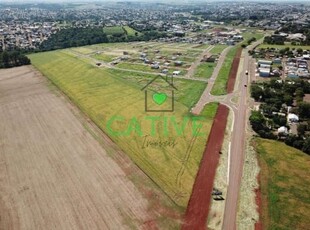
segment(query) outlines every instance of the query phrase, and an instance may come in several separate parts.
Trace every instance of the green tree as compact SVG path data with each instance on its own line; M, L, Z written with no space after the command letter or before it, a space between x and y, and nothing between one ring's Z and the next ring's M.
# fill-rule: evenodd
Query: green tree
M283 97L283 101L286 105L291 106L293 103L293 97L291 95L285 94Z
M7 51L4 51L2 55L3 64L4 68L9 68L10 66L10 59L9 55Z
M263 97L264 93L263 89L261 88L262 87L256 84L252 84L251 87L251 96L256 100L254 101L258 101Z
M298 113L300 117L300 118L305 119L309 119L310 111L310 103L305 102L301 102L298 107Z
M305 141L304 142L302 149L302 151L308 154L310 154L310 137L307 137Z
M251 125L254 131L258 133L260 129L261 130L264 130L266 121L264 117L261 113L260 111L252 111L250 118L249 117Z
M296 89L295 93L296 97L303 98L304 97L304 93L303 88L300 87Z
M302 54L303 53L303 49L302 48L298 48L297 51L298 54Z
M297 128L298 134L300 136L304 136L305 133L307 129L307 126L304 124L299 124Z

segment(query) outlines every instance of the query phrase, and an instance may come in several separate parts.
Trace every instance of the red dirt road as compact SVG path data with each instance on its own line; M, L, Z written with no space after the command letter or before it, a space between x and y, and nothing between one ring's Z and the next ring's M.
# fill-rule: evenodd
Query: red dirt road
M263 225L261 220L262 212L262 199L260 187L259 188L255 190L256 197L255 198L257 206L257 210L259 214L259 219L255 224L255 230L263 230ZM260 184L260 175L258 175L257 180Z
M235 84L235 82L237 75L239 64L242 50L240 47L237 51L235 56L230 70L229 75L228 81L226 86L227 92L228 94L233 92Z
M217 111L211 130L203 157L200 163L200 165L195 181L190 199L187 208L182 226L182 230L201 230L206 228L206 223L208 215L210 205L211 201L211 196L216 169L219 161L219 152L222 146L229 110L226 106L220 104Z

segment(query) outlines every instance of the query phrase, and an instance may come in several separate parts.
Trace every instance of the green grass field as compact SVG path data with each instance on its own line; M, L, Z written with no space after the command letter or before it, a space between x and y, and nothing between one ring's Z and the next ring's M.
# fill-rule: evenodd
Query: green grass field
M103 32L108 35L120 35L125 33L125 31L124 31L122 26L113 26L109 27L105 27L103 28Z
M215 81L214 85L211 91L211 94L216 95L223 95L227 93L226 89L226 85L228 80L229 74L233 60L239 47L237 46L233 47L232 47L227 54L227 55L223 64L219 72L218 76Z
M193 117L188 112L191 106L198 100L205 85L199 82L174 80L177 88L175 95L176 99L174 112L167 113L159 112L145 112L144 108L145 102L144 93L141 89L141 85L150 80L151 76L112 69L98 68L89 64L78 58L61 51L54 51L29 55L34 66L53 82L57 86L86 114L106 133L110 136L117 145L126 152L131 159L180 207L186 207L202 155L207 137L211 127L217 106L216 104L208 105L205 109L205 120L192 122ZM171 89L162 82L149 89L149 94L158 93ZM176 144L166 147L151 145L145 146L145 140L153 142L168 141ZM201 136L196 136L192 133L201 126Z
M173 82L177 89L175 92L175 99L180 103L184 105L189 109L193 107L200 97L207 85L208 84L203 82L199 82L183 79L178 79ZM127 72L116 69L109 69L108 72L117 77L126 80L127 84L129 83L140 86L138 88L143 88L150 80L154 78L154 75L143 74L139 73L133 73L129 71ZM156 85L150 88L155 91L159 88L163 88L163 85Z
M101 61L108 62L112 62L116 57L117 59L117 56L109 55L102 53L100 54L96 54L92 56L94 58Z
M193 48L198 49L203 49L203 50L208 48L210 45L208 44L201 44L193 46Z
M132 70L142 71L149 72L155 72L160 73L161 70L159 69L152 69L149 65L134 63L123 62L121 63L120 63L116 66L119 68L127 69Z
M194 74L194 77L203 78L209 79L211 76L216 65L216 63L211 63L203 62L205 63L201 63L197 68Z
M93 50L88 46L86 47L81 47L73 48L69 49L79 53L84 54L89 54L95 51Z
M309 172L310 162L310 156L294 148L288 146L280 142L257 138L254 142L257 150L261 169L260 176L260 184L262 193L263 205L262 204L263 211L262 222L264 225L264 229L275 230L304 229L309 229L310 203L310 195L309 191L310 185L310 176Z
M258 40L264 37L264 34L260 33L252 32L246 32L242 34L243 38L244 38L244 42L243 43L247 44L247 41L252 38L253 38L253 37L257 39L255 40Z
M217 44L219 45L215 45L213 49L211 49L210 53L213 54L219 54L227 47L229 47L227 45L223 45Z
M127 33L128 36L136 36L136 32L138 37L139 35L140 37L141 33L128 26L123 26L123 28Z

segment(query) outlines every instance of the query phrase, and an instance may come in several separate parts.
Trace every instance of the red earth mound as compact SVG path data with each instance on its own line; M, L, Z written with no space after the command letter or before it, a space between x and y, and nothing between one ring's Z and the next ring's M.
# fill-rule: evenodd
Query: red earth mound
M210 205L211 201L211 197L216 170L219 160L221 148L222 147L229 109L225 106L220 104L217 111L208 139L207 143L200 165L194 184L192 192L187 208L182 226L182 230L196 230L205 229L207 219Z
M227 91L227 93L232 93L234 89L235 82L238 70L240 59L242 50L240 47L237 51L235 56L230 70L229 77L226 87Z

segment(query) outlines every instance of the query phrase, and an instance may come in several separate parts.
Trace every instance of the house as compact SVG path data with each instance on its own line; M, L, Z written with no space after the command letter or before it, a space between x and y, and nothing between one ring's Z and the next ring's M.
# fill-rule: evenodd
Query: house
M152 62L150 60L146 59L144 59L144 63L146 64L150 64Z
M215 62L217 58L217 56L215 55L205 55L202 60L202 62Z
M290 34L287 36L287 40L291 41L295 41L300 42L305 40L306 38L306 36L301 33L296 33L294 34Z
M243 36L241 35L235 35L231 38L235 41L242 41L243 40Z
M120 63L118 62L120 61L116 60L111 63L112 65L116 65Z
M144 58L148 55L147 54L143 52L144 53L141 53L140 57Z
M260 68L265 69L271 69L271 65L266 64L262 64L261 63Z
M270 68L260 68L259 71L259 76L262 77L269 77L270 75Z
M303 59L308 60L310 60L310 55L309 54L305 54L304 56L303 54Z
M305 78L309 78L310 76L308 69L302 68L298 68L297 72L297 76L300 77Z
M298 76L296 71L288 71L287 77L290 78L299 78L299 76Z
M299 121L299 117L295 114L291 113L289 113L287 118L288 122L298 122Z
M235 45L235 41L233 40L227 40L226 43L226 45L232 46Z
M273 61L274 64L281 64L282 62L280 58L275 58Z
M167 69L163 69L162 72L164 74L166 74L170 71Z
M261 65L263 64L268 65L272 65L273 62L268 60L259 60L258 63L259 68L260 66Z
M167 66L171 65L170 64L169 62L166 62L162 65Z
M183 64L183 62L181 61L175 61L174 64L176 66L182 66Z
M278 135L287 135L288 134L288 130L287 127L283 126L279 128L278 129Z
M152 64L151 67L151 69L159 69L161 67L157 64Z
M176 76L180 74L182 72L180 71L173 71L173 75Z

